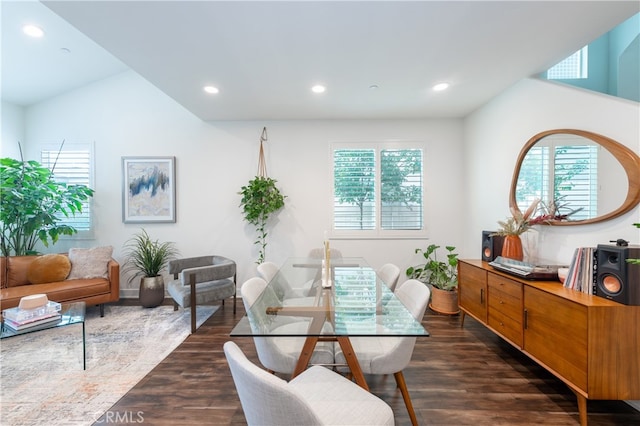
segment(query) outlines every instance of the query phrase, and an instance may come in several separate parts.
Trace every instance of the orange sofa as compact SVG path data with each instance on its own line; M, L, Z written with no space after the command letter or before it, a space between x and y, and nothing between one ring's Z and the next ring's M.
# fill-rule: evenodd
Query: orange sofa
M104 317L104 303L119 301L119 263L111 258L106 266L106 278L65 279L52 282L33 284L29 279L31 264L41 256L13 256L11 257L0 257L0 311L17 306L22 297L35 294L46 294L49 300L61 303L83 301L88 305L100 305L100 315Z

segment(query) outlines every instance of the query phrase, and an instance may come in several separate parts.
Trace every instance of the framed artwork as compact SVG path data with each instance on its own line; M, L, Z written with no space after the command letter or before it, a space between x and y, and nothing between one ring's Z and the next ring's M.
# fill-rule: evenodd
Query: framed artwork
M123 186L122 190L123 198L123 223L171 223L176 222L176 194L175 171L175 157L122 157Z

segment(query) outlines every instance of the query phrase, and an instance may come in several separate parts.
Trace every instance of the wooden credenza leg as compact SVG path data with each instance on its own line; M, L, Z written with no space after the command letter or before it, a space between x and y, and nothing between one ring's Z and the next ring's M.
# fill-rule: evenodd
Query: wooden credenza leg
M579 413L579 417L580 425L583 426L587 426L588 421L587 416L587 401L586 397L576 393L577 400Z
M461 328L465 327L464 326L465 315L465 311L463 310L461 310Z

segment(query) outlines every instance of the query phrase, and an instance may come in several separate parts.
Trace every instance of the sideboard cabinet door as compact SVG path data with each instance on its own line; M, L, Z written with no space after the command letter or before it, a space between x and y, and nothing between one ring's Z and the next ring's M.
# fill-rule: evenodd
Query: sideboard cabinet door
M483 268L479 268L460 261L459 266L458 280L459 303L460 307L486 325L487 319L487 309L486 305L487 289L487 272Z
M524 350L538 361L557 374L583 391L587 393L588 347L588 315L586 307L532 287L524 286Z

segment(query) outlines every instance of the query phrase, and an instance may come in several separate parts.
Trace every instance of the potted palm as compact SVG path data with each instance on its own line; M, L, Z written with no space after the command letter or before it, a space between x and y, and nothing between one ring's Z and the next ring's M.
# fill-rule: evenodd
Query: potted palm
M434 311L439 313L453 315L459 312L458 304L457 283L458 285L457 274L458 257L454 246L444 246L447 252L446 257L446 261L438 260L437 255L437 251L441 246L432 243L425 251L419 248L415 250L415 253L421 253L426 263L416 266L409 267L406 271L407 278L416 279L430 286L432 291L430 307Z
M160 242L152 239L143 228L141 231L126 242L124 247L126 260L123 268L123 272L128 273L133 272L128 281L131 282L137 277L141 277L139 298L140 304L144 307L155 307L159 305L163 302L165 294L164 281L161 271L165 269L169 261L174 259L178 253L173 242Z

